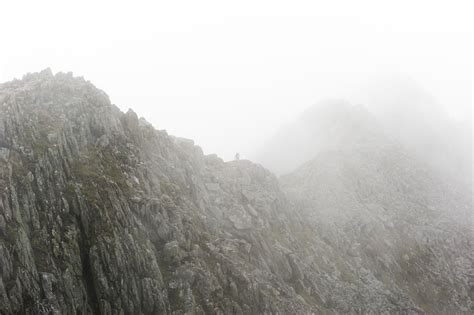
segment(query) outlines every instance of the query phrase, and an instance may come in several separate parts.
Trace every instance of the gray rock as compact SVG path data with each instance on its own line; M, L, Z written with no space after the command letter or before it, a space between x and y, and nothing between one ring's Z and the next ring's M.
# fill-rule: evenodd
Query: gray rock
M181 249L179 245L178 241L173 241L168 243L164 245L163 253L165 260L172 262L179 262L183 257L184 253Z
M210 191L215 192L220 190L220 185L217 183L206 183L206 188Z
M0 160L2 160L6 162L9 158L10 150L6 148L1 148L0 146Z
M68 74L52 75L50 70L43 73L26 75L24 79L0 85L0 229L0 314L280 314L409 313L438 311L445 314L468 312L473 309L471 281L473 257L469 229L460 213L473 204L462 193L452 191L396 149L345 153L330 152L289 175L278 179L262 167L245 160L226 162L214 155L206 156L192 141L174 138L154 128L131 111L124 114L109 102L107 95L84 80ZM54 145L44 145L44 133Z

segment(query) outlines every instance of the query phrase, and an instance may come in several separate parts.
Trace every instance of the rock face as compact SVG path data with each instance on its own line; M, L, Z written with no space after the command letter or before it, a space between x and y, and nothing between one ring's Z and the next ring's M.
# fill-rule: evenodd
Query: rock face
M293 173L282 178L282 185L297 206L299 212L313 228L314 233L324 241L319 250L332 267L337 280L333 284L345 284L344 291L335 290L331 297L344 301L351 301L351 306L360 309L369 306L375 312L388 309L392 312L391 305L400 305L417 312L448 314L472 311L472 270L474 258L473 252L472 202L467 192L448 185L431 170L409 156L400 154L399 148L377 146L382 150L373 151L363 147L322 154ZM304 270L304 274L311 274L316 266ZM317 266L325 265L315 261Z
M191 314L308 313L318 308L303 299L292 286L292 269L286 251L274 247L273 234L282 234L282 246L291 246L292 238L281 233L290 228L290 208L279 187L276 177L261 167L246 161L226 163L214 156L204 156L200 148L189 141L169 136L164 131L157 131L131 111L124 114L111 104L105 94L83 80L64 74L53 75L47 71L25 76L23 80L3 84L0 88L0 142L1 146L0 175L0 313L115 314Z
M372 186L365 183L366 176L391 162L382 157L365 172L354 177L346 155L318 160L283 180L284 192L277 178L263 167L244 160L225 163L214 155L206 156L192 141L173 137L155 129L131 110L124 114L112 104L104 93L80 78L43 71L0 86L0 314L289 314L378 312L433 313L469 312L473 310L472 257L471 239L465 226L446 217L446 207L452 208L458 219L468 210L464 197L422 174L393 178L393 186L382 189L392 173L377 178ZM403 193L422 183L421 195L408 195L408 204ZM395 163L387 172L397 172L408 165ZM340 208L343 219L330 214Z

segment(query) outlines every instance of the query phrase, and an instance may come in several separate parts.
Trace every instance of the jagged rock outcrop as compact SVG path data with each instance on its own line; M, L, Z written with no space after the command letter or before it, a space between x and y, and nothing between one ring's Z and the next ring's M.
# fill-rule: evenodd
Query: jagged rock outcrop
M192 141L169 136L163 131L158 131L131 111L124 114L111 104L105 94L82 79L66 74L45 72L25 76L22 80L3 84L0 88L0 142L1 146L0 175L0 300L0 313L113 314L191 314L308 313L318 308L297 295L290 282L293 270L286 252L274 248L273 233L281 234L288 229L289 209L275 177L263 168L246 161L226 163L214 156L205 156ZM289 247L293 239L282 236Z
M471 250L469 239L457 238L450 223L441 226L445 234L437 234L434 245L426 246L420 240L432 226L417 230L423 223L406 217L417 225L395 222L391 227L392 213L403 207L403 192L385 201L392 206L383 210L381 200L369 198L380 186L368 186L364 196L375 203L370 206L348 194L359 191L351 186L336 190L338 180L317 174L334 171L318 167L333 165L324 159L284 180L285 193L274 175L262 167L244 160L225 163L215 155L206 155L190 140L170 136L164 131L156 130L132 111L123 113L109 101L107 95L82 79L61 73L54 75L47 70L0 86L0 314L292 314L376 312L430 312L451 310L461 312L472 310L472 297L465 274L473 258L461 250ZM368 206L367 214L377 219L352 221L358 214L335 220L326 210L341 208L335 200L352 203L357 207ZM421 285L441 290L427 299L435 297L437 301L416 299ZM455 201L443 187L437 207L452 206ZM414 247L401 244L394 229L413 235ZM423 214L430 195L424 194L410 200L410 207L420 203ZM398 190L419 181L393 183ZM307 201L300 197L306 193L311 196ZM381 178L377 185L385 185ZM317 205L325 205L324 212ZM406 251L394 254L397 249Z
M364 311L370 310L377 312L390 309L395 305L420 313L437 314L470 313L473 306L470 280L474 259L473 252L472 202L466 191L449 186L430 169L409 156L403 155L398 147L379 147L376 152L363 147L324 153L292 174L282 177L281 184L295 202L299 212L323 241L319 249L327 264L332 264L337 279L334 284L344 284L344 290L335 290L332 295L342 301L351 301L351 306ZM310 266L303 273L312 274L316 266ZM339 296L344 291L347 297ZM325 263L317 263L318 268Z
M325 122L313 128L320 133L316 138L327 138L317 143L318 151L314 158L290 174L282 177L280 182L291 200L295 201L298 211L313 228L314 232L327 243L328 248L322 252L335 266L335 272L344 277L335 282L340 284L346 282L345 289L351 296L360 295L356 298L340 297L339 301L351 301L350 305L355 308L377 312L390 309L391 304L402 305L415 311L444 314L469 311L473 308L469 280L472 272L473 256L472 194L470 185L446 175L443 169L437 169L388 135L375 118L362 107L338 102L329 107L313 108L306 117L317 117ZM332 297L337 297L340 292L336 291ZM311 268L304 272L311 274Z

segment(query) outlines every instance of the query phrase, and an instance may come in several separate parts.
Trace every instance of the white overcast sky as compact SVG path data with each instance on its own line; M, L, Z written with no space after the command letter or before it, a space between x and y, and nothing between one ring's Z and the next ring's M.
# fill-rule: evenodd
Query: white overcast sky
M470 1L237 1L20 1L0 1L0 82L21 78L23 74L51 67L53 72L70 71L89 80L109 95L112 102L125 111L130 107L158 128L167 130L171 134L194 139L207 153L216 153L229 160L238 150L245 158L279 127L319 100L330 97L345 98L352 102L361 102L364 83L385 74L400 74L412 78L449 109L453 116L462 119L472 116L472 64L473 8Z

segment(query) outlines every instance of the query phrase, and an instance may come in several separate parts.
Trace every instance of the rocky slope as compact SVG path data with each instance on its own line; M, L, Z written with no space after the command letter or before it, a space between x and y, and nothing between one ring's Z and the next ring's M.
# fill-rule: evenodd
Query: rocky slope
M346 274L336 282L352 284L346 288L351 297L346 299L359 306L371 305L377 311L388 309L391 304L399 305L406 303L419 312L450 314L472 310L473 286L473 255L472 201L467 193L443 182L440 178L433 176L435 172L409 156L403 155L398 147L379 146L377 151L362 147L323 153L293 173L282 178L282 185L296 203L299 212L313 228L316 234L326 241L328 250L321 255L332 255L327 260L341 263L334 272Z
M424 184L425 174L408 172L411 176L390 177L411 164L393 163L382 156L369 166L357 160L361 156L352 152L316 160L282 181L284 190L275 176L260 166L247 161L224 162L214 155L207 156L190 140L175 138L155 129L131 111L125 114L112 104L104 93L82 79L46 70L0 86L0 314L288 314L394 312L417 313L470 312L474 293L468 282L468 274L472 267L470 236L465 228L445 212L447 206L462 217L469 206L457 192L428 179L422 194L405 195L410 186ZM367 176L376 175L380 167L387 171L368 185ZM339 209L342 217L333 215ZM422 287L429 288L423 296Z
M124 114L109 102L107 96L89 83L66 74L52 75L49 70L1 86L0 129L1 156L0 173L1 194L0 211L1 251L0 311L4 313L113 314L288 313L308 313L314 308L296 293L291 284L295 272L290 251L282 249L293 241L289 232L289 209L275 177L261 167L245 161L226 163L214 156L205 156L191 141L172 137L161 131L157 131L131 111ZM279 249L274 247L273 233L281 235L285 243Z

